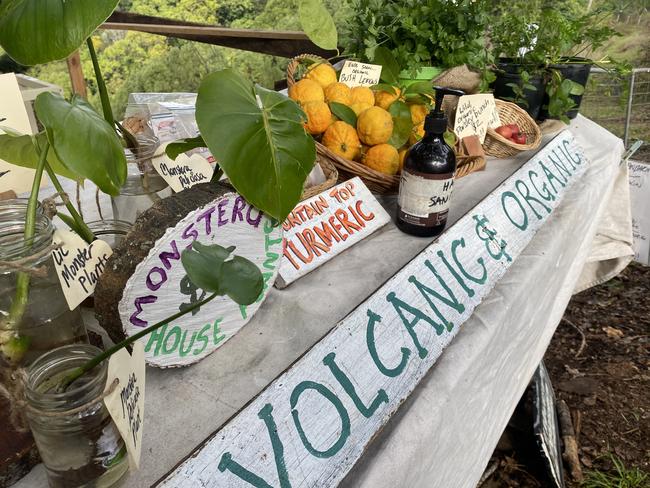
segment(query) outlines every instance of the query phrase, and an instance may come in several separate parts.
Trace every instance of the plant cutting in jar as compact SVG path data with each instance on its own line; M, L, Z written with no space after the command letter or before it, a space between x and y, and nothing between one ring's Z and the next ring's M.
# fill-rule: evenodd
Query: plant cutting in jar
M59 96L46 93L39 96L35 105L36 115L46 130L34 136L22 135L7 129L0 136L0 157L11 163L35 169L34 183L26 212L25 243L33 238L39 186L43 172L47 172L58 192L64 192L56 175L82 181L87 177L108 195L117 195L126 177L126 164L123 147L138 147L133 137L114 119L104 81L90 36L117 6L118 0L101 0L90 5L86 2L46 3L36 0L18 0L0 4L0 45L17 61L29 65L65 58L85 42L91 55L102 106L103 118L84 100L77 96L68 101ZM251 84L232 71L228 70L207 77L202 84L197 103L197 121L207 145L222 163L232 185L255 206L281 221L298 201L304 181L313 166L315 155L313 140L306 135L302 126L304 115L298 106L279 94ZM0 343L11 350L11 358L18 359L16 347L27 347L18 330L29 296L29 273L18 273L16 291L10 312L0 327L11 332L0 337ZM328 22L323 23L322 6L318 0L299 0L299 10L305 30L319 45L328 48L336 47L336 29L326 11ZM59 214L63 221L89 243L95 238L73 206L65 199L70 216ZM221 107L221 93L228 93L234 103ZM231 109L234 105L249 108L250 117ZM214 181L220 174L220 168L216 168Z

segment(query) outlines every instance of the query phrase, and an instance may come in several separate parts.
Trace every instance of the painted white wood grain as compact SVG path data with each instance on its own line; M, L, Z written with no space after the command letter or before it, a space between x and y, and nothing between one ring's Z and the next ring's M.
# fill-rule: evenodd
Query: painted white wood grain
M224 247L235 246L234 254L248 258L261 269L265 282L264 291L256 302L248 306L239 306L226 296L216 298L204 306L195 314L190 313L142 338L147 363L154 366L167 367L183 366L197 362L221 346L248 322L257 310L276 278L282 253L282 228L235 193L229 193L190 213L171 228L156 242L145 260L139 263L126 286L118 308L125 333L129 336L178 312L180 306L204 298L203 291L192 289L180 260L180 253L195 240L205 244L218 244Z
M302 202L293 210L283 224L285 241L283 258L281 263L276 287L283 288L333 258L341 252L367 237L390 221L390 217L358 176Z
M476 307L491 290L550 215L570 186L584 171L588 163L569 131L564 131L471 211L414 259L343 320L327 335L158 484L165 487L335 487L362 455L367 446L418 384Z

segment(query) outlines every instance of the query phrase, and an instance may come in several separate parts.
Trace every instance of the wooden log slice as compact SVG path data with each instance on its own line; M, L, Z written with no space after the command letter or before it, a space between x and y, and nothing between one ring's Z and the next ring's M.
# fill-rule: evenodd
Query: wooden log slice
M183 307L203 298L203 291L194 287L187 279L180 260L180 253L196 240L204 244L216 243L225 247L236 246L235 254L243 256L255 263L262 271L265 281L264 291L254 304L241 307L227 297L218 297L194 312L184 316L141 339L145 347L145 357L148 364L161 367L174 367L192 364L213 352L244 326L257 310L276 278L282 254L282 226L274 226L272 220L247 202L229 187L207 183L195 186L156 203L139 217L131 230L114 250L98 283L95 292L95 313L100 325L105 328L112 340L116 342L176 313Z

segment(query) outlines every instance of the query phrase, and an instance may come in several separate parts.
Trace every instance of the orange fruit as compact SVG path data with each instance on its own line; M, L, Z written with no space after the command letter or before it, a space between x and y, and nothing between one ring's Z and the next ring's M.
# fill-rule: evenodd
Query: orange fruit
M306 129L310 134L315 135L323 133L329 126L332 120L332 115L327 103L320 101L304 103L303 110L307 116L307 121L304 125Z
M351 103L350 108L354 111L358 118L364 111L365 111L371 107L373 106L368 104L362 103Z
M372 106L359 115L357 121L357 131L362 142L373 146L379 144L386 143L391 137L393 129L393 121L389 112L377 106Z
M399 159L399 172L401 172L403 168L404 164L405 157L409 147L405 146L398 151Z
M370 148L366 153L363 161L365 165L375 170L386 174L393 175L397 173L399 169L399 155L397 149L388 144L379 144Z
M361 143L354 128L350 125L342 121L337 121L328 127L322 139L322 144L336 154L349 160L354 160L359 156L361 148Z
M350 104L361 103L371 106L375 105L375 99L374 94L370 88L366 87L352 87L350 94Z
M325 97L325 101L330 102L335 102L340 103L346 105L350 105L351 94L351 90L348 86L343 83L336 82L327 86L324 91Z
M302 105L311 102L324 102L324 94L323 90L319 84L312 80L306 79L302 79L289 88L288 93L290 98Z
M410 104L409 109L411 114L411 118L413 125L417 125L423 122L425 118L428 113L428 109L426 105L420 104Z
M384 110L388 110L390 106L393 102L399 98L400 94L400 88L394 87L396 93L395 94L385 91L375 91L374 95L375 99L375 105L380 107L384 109Z
M308 70L304 78L314 81L320 85L322 89L324 89L331 84L337 82L337 76L336 72L332 66L328 64L324 63L318 63L312 65Z

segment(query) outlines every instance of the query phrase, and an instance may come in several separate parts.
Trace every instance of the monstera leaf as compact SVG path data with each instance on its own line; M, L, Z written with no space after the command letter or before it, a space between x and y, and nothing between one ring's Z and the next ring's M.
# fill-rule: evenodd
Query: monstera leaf
M259 269L254 263L243 257L230 254L235 250L234 246L225 248L217 244L207 245L194 241L192 248L184 250L181 257L182 264L190 280L198 287L207 292L228 296L240 305L250 305L259 297L263 290L263 277Z
M40 64L65 58L73 52L107 19L118 4L119 0L5 0L0 2L0 44L8 54L18 62L25 65Z
M35 102L35 110L39 120L46 129L47 137L58 159L64 163L67 168L78 176L90 179L104 192L110 195L117 195L126 178L126 160L123 148L115 130L82 98L75 95L70 103L61 96L46 92L39 95Z
M42 132L34 136L12 133L0 134L0 159L4 160L12 164L23 167L35 169L39 159L39 153L35 144L37 144L39 150L43 148L47 138L46 133ZM50 150L47 156L47 162L54 172L59 175L82 182L83 178L70 170L59 160L54 152Z
M315 162L315 142L305 131L303 126L304 114L296 103L279 93L254 85L232 70L227 69L212 74L204 78L200 86L196 103L196 120L203 139L236 190L253 205L280 221L284 220L298 202L306 179Z

